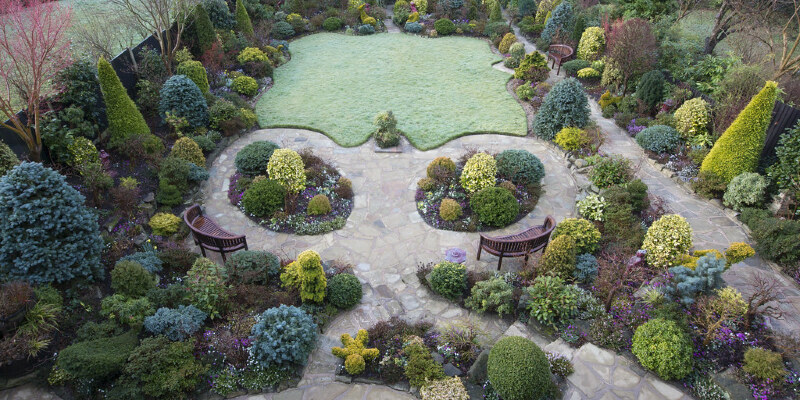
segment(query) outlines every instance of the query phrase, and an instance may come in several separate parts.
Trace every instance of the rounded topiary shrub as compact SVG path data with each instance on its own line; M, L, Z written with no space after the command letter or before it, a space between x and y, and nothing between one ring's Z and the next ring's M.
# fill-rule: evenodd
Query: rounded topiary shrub
M552 89L546 96L534 120L534 130L539 137L546 140L552 140L558 131L569 126L583 128L587 125L590 113L587 96L580 82L573 78L567 78L555 84Z
M636 97L642 101L646 105L650 107L651 109L657 105L663 100L664 96L666 82L663 74L658 70L653 70L644 74L639 80L636 91Z
M183 221L178 217L170 213L162 212L156 214L149 220L148 224L155 235L167 237L176 233Z
M336 17L330 17L326 19L325 19L322 26L325 30L330 31L338 31L342 26L342 20Z
M280 305L282 306L265 310L251 330L249 353L249 360L266 368L277 366L305 365L308 356L315 346L318 333L318 329L311 316L301 309L293 306Z
M427 170L427 176L432 179L442 181L451 178L454 174L456 170L456 165L450 158L446 157L437 157L428 165Z
M680 256L688 252L692 245L692 228L682 216L674 214L663 215L659 220L654 222L645 235L642 247L647 253L646 257L648 264L656 268L665 269L674 265Z
M235 163L237 171L243 174L253 176L262 175L266 173L270 158L275 150L279 149L278 145L270 141L257 141L246 146L236 154Z
M589 221L585 219L573 218L567 218L558 223L551 235L551 241L563 235L569 236L574 240L576 248L576 254L591 253L597 251L601 236L600 231Z
M479 221L484 224L496 227L502 227L507 225L514 221L519 213L519 204L513 194L507 189L500 187L488 187L474 194L470 199L470 207L474 213L478 216Z
M711 121L711 112L709 104L703 99L698 97L689 100L685 102L675 111L674 116L677 130L685 139L691 139L699 135L703 135L708 133L709 125Z
M243 251L238 251L230 255L225 263L230 281L242 284L266 284L270 277L275 277L280 274L281 262L279 258L270 252L264 251L257 251L245 250Z
M363 295L361 283L355 275L346 273L341 273L334 276L328 281L327 288L327 300L336 307L342 309L349 309L359 303Z
M571 127L562 128L555 137L555 143L563 149L567 151L574 151L579 150L588 145L589 139L586 133L583 129Z
M190 79L183 75L174 75L164 84L160 91L159 110L162 119L166 119L166 113L169 112L179 117L185 118L191 127L205 127L209 122L207 101L199 87Z
M469 193L473 193L485 188L494 186L496 182L497 168L496 160L490 155L485 153L477 153L470 158L466 163L462 171L460 178L460 182L464 188Z
M563 279L571 279L575 271L576 263L576 242L572 237L565 235L561 235L551 241L546 248L542 257L537 267L537 272L539 275L550 274L561 277Z
M658 154L665 153L674 153L677 147L680 143L680 135L674 128L664 125L656 125L644 129L636 135L636 142L644 149Z
M436 31L439 35L449 35L455 32L456 28L454 23L450 19L442 18L434 22L434 26Z
M723 198L725 205L741 212L745 207L755 207L757 208L762 206L766 197L768 183L767 179L757 173L751 172L745 172L732 179L728 186Z
M210 87L207 76L207 71L200 61L190 60L186 60L179 64L176 71L178 75L184 75L196 84L203 94L209 93Z
M266 218L270 217L277 211L283 208L285 203L286 191L285 187L275 180L271 179L262 179L251 184L249 188L244 193L242 197L241 204L245 212L256 217Z
M509 49L510 57L515 59L521 61L522 59L525 55L525 48L523 43L519 42L514 42L510 47Z
M516 36L512 33L509 32L504 35L502 40L498 45L498 49L500 53L505 54L509 53L511 45L517 41Z
M545 398L553 392L554 388L551 378L549 363L545 354L536 344L525 338L517 336L509 336L499 339L490 352L487 364L487 373L489 381L494 389L505 400L525 400Z
M101 278L103 274L100 258L103 246L95 213L85 206L85 198L76 190L69 185L63 176L39 163L25 162L15 167L0 178L0 281L21 280L34 284L43 284L51 282L64 282L77 278L90 279Z
M444 198L440 204L439 209L439 215L443 220L448 221L453 221L461 217L462 213L462 207L456 200L448 198Z
M272 36L278 39L287 39L295 35L295 31L291 24L285 21L280 21L273 24L271 32Z
M171 150L170 155L171 156L191 162L200 167L205 167L206 163L206 160L202 150L197 143L192 138L186 137L182 137L175 142Z
M111 286L115 293L121 294L130 297L139 297L143 296L151 289L155 287L155 277L152 275L138 263L133 261L118 261L111 273Z
M674 321L657 318L640 325L636 330L633 339L631 350L643 366L653 371L660 377L666 380L680 379L691 373L693 360L693 349L692 342L686 334Z
M544 166L538 157L525 150L506 150L497 155L497 169L500 175L519 185L539 185L545 174Z
M310 215L324 215L330 213L332 209L331 204L329 199L326 195L322 194L318 194L313 197L308 203L307 212Z
M434 266L430 275L429 282L432 290L437 293L449 299L454 300L462 296L465 292L467 288L467 280L466 267L462 264L445 261Z
M577 53L577 57L582 60L591 61L597 60L602 53L605 47L605 33L603 27L588 27L582 34L578 46Z
M291 149L278 149L273 152L267 165L267 171L270 179L280 182L290 193L298 193L305 189L306 177L304 170L304 164L299 154Z
M237 93L247 96L254 96L258 91L259 86L257 81L253 78L248 76L239 76L234 78L230 89Z

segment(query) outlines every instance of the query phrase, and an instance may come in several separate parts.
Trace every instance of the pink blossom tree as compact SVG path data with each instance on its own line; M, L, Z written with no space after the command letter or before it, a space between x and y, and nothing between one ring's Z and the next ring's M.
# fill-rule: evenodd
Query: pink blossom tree
M42 144L40 131L41 99L53 94L54 89L49 83L57 72L69 64L71 60L69 43L66 34L71 18L71 9L60 6L59 2L48 2L41 0L0 0L0 8L3 12L0 27L0 110L9 121L0 123L0 125L16 133L28 146L31 160L37 161L41 159ZM23 119L17 116L18 101L23 101L27 118Z

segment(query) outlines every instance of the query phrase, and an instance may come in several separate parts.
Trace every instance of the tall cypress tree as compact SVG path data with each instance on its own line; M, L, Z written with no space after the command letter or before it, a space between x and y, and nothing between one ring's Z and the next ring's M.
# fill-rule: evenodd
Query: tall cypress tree
M108 121L108 129L111 134L110 145L115 148L122 148L130 138L140 135L151 135L150 130L143 116L127 93L116 73L109 62L101 56L98 61L98 77L105 104Z
M248 36L254 35L254 31L251 20L243 3L242 0L237 0L235 13L236 25L237 30L244 34Z
M197 4L195 11L195 15L194 30L196 35L198 50L199 48L200 53L204 53L211 48L216 38L215 32L211 21L207 12L201 4Z

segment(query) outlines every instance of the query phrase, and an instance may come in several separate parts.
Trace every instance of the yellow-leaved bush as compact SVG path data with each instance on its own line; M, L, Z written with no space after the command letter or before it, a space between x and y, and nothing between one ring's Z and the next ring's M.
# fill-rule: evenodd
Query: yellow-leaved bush
M263 51L257 47L245 47L237 56L237 60L239 64L244 64L248 62L270 62L267 54Z
M509 32L510 33L506 33L501 41L498 45L498 49L500 53L505 54L509 53L511 45L517 41L516 37L513 33Z
M573 151L581 149L589 143L588 137L585 131L582 129L574 127L564 127L555 135L555 143L563 149L567 151Z
M599 27L590 27L583 31L578 47L577 56L580 59L588 61L594 61L598 59L602 53L605 47L605 37L603 28Z
M600 72L590 67L586 67L588 68L583 68L578 71L577 74L578 78L592 80L601 78L601 76Z
M692 245L692 228L682 216L675 214L670 214L662 216L659 220L654 222L647 232L642 245L642 249L646 250L646 258L649 265L659 269L665 269L673 266L680 257L688 252Z
M320 255L316 252L312 250L306 250L298 255L297 260L286 266L285 270L280 276L283 286L299 289L301 300L307 302L321 303L324 299L327 285L327 280L322 265Z
M202 151L197 143L192 138L186 137L182 137L175 142L169 155L177 158L190 162L202 167L205 167L206 161Z
M497 171L497 164L495 158L486 153L477 153L468 160L464 167L460 177L460 182L466 191L471 194L485 188L495 186Z
M710 105L703 99L698 97L689 100L683 103L674 113L676 128L681 135L686 139L690 139L700 135L708 134L708 128L710 121Z
M454 377L433 381L428 385L421 388L419 392L422 400L469 400L470 397L463 384L460 378L455 377Z
M342 334L340 339L344 347L332 347L332 354L345 360L345 368L348 373L352 375L360 374L364 371L366 362L374 360L379 354L378 348L365 348L368 341L368 332L361 328L357 333L355 339L348 334Z
M280 182L289 192L298 193L305 189L306 181L306 177L304 169L304 164L299 154L291 149L276 149L268 161L267 170L269 178Z
M750 102L740 113L734 121L717 141L703 161L700 170L702 172L711 172L724 179L726 183L743 172L752 172L756 170L764 144L766 132L770 123L775 102L777 98L777 83L773 81L768 81L760 92L752 98Z
M153 216L148 223L155 235L162 236L170 236L178 231L182 220L178 217L170 213L165 213L158 213Z

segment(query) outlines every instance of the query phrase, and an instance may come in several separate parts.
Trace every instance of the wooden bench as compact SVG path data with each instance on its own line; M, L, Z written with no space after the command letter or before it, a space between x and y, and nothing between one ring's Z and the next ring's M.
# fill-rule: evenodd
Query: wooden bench
M230 253L241 249L248 250L246 239L245 235L236 235L226 231L218 226L214 221L203 215L199 205L195 204L186 210L184 214L184 220L192 232L195 244L199 246L204 257L206 256L205 249L218 252L222 255L223 262L226 261L226 253Z
M547 55L548 53L548 58L553 60L553 69L558 65L557 74L560 73L560 68L563 62L570 58L574 52L570 46L561 44L549 45Z
M555 226L555 219L551 216L547 216L543 225L535 226L516 234L498 237L488 237L482 234L480 236L479 248L476 259L480 260L482 250L499 257L498 266L499 271L504 257L525 257L526 263L530 254L546 248L551 234Z

